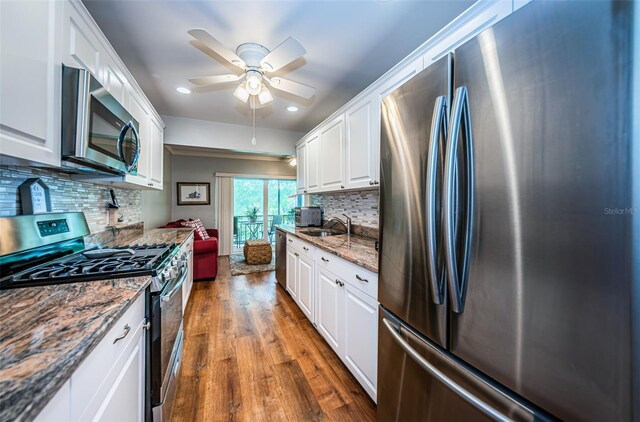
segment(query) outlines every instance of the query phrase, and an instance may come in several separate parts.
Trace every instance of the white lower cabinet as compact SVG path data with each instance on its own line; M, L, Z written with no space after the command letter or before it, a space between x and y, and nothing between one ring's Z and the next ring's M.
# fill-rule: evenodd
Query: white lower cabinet
M186 310L193 284L193 234L182 244L179 254L187 260L188 272L182 288L182 297L183 315Z
M358 289L345 282L344 287L344 307L343 318L344 340L342 355L345 364L373 399L376 400L377 376L378 318L378 302Z
M144 347L144 338L143 331L141 328L132 340L130 345L122 357L120 363L117 367L118 372L115 383L111 387L92 420L114 421L140 421L144 420L144 366L145 362Z
M63 385L45 407L35 419L35 422L70 421L70 380Z
M320 334L353 374L373 400L377 401L377 358L378 324L377 275L374 273L289 235L287 245L287 289L298 306L316 328Z
M342 329L343 313L343 290L339 283L339 278L321 266L317 266L316 274L317 288L316 327L319 332L336 353L340 356L343 348L342 341L343 327Z
M313 324L314 321L314 295L315 291L314 276L313 247L303 242L289 238L287 248L287 289L294 300L305 315Z
M314 321L314 276L313 271L314 265L313 260L301 254L297 259L298 297L298 305L302 311L313 324Z
M297 302L298 292L298 263L297 263L299 255L289 244L287 247L286 270L287 269L286 277L287 285L287 290L295 301Z
M114 325L103 339L75 371L69 379L36 418L37 421L68 421L91 420L118 421L144 421L145 403L145 295L143 292Z

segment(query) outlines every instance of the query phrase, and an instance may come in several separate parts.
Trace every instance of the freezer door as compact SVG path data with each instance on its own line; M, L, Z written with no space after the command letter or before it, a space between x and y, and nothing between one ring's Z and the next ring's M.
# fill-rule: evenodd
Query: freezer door
M546 416L503 392L469 370L465 366L451 358L444 350L405 325L382 307L379 313L379 370L377 420L382 421L467 421L514 420L518 421L545 420Z
M444 282L444 259L438 245L442 244L441 218L438 212L441 193L444 145L450 86L449 71L451 57L446 57L433 64L386 97L382 100L380 216L381 237L379 283L379 301L413 327L442 346L446 345L446 300ZM432 210L431 215L425 210Z
M451 312L450 350L462 360L563 420L632 420L632 378L631 342L632 252L632 218L632 188L630 52L632 2L534 1L455 51L454 88L467 88L474 159L474 200L469 270L461 313ZM463 249L457 249L455 258L462 265Z

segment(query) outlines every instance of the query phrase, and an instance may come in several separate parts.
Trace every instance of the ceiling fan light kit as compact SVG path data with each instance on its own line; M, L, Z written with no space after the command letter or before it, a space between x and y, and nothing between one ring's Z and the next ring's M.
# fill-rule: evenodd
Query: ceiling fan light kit
M233 95L239 100L245 103L251 98L250 106L254 110L256 105L254 99L263 105L273 101L273 97L265 83L276 89L307 99L311 98L315 93L315 88L296 82L278 77L269 78L264 74L277 71L305 54L306 50L298 41L291 37L287 39L272 51L257 43L245 43L238 46L235 53L226 47L203 29L191 29L188 33L218 55L245 72L239 75L216 75L189 79L193 84L201 86L209 86L247 79L235 88Z
M245 103L246 103L249 98L250 95L248 91L245 87L245 83L243 82L236 88L233 94L237 99Z

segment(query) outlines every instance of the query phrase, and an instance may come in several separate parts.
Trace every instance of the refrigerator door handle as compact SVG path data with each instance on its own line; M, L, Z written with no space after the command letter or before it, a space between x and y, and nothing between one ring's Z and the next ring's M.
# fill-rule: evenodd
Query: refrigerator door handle
M446 108L446 96L440 96L436 98L433 112L427 163L427 187L426 198L427 222L426 226L427 248L427 256L429 271L429 277L433 302L441 305L444 301L444 274L444 268L438 268L437 254L438 250L436 221L437 205L436 195L438 163L441 153L440 142L441 136L447 139L448 114Z
M487 415L499 421L511 421L511 419L499 411L477 397L460 385L443 373L435 366L425 359L405 340L401 336L391 322L387 318L383 318L382 321L389 332L398 344L419 366L472 405Z
M464 310L464 303L467 287L468 272L471 250L474 199L473 162L473 145L468 94L466 87L460 87L456 89L453 102L452 113L448 134L444 176L443 200L445 257L452 311L461 314ZM465 221L464 221L462 257L459 263L456 251L456 243L458 231L456 227L456 220L459 216L460 211L464 211ZM458 148L463 125L464 125L465 142L464 147L466 168L464 174L457 171ZM461 210L457 199L460 181L464 183L464 192L466 196L464 203L465 209Z

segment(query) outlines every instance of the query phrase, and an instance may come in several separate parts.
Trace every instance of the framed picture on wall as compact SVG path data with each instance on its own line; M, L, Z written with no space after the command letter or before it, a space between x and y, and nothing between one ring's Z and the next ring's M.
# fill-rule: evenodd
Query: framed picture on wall
M200 183L177 182L177 205L210 205L210 183L206 182Z

